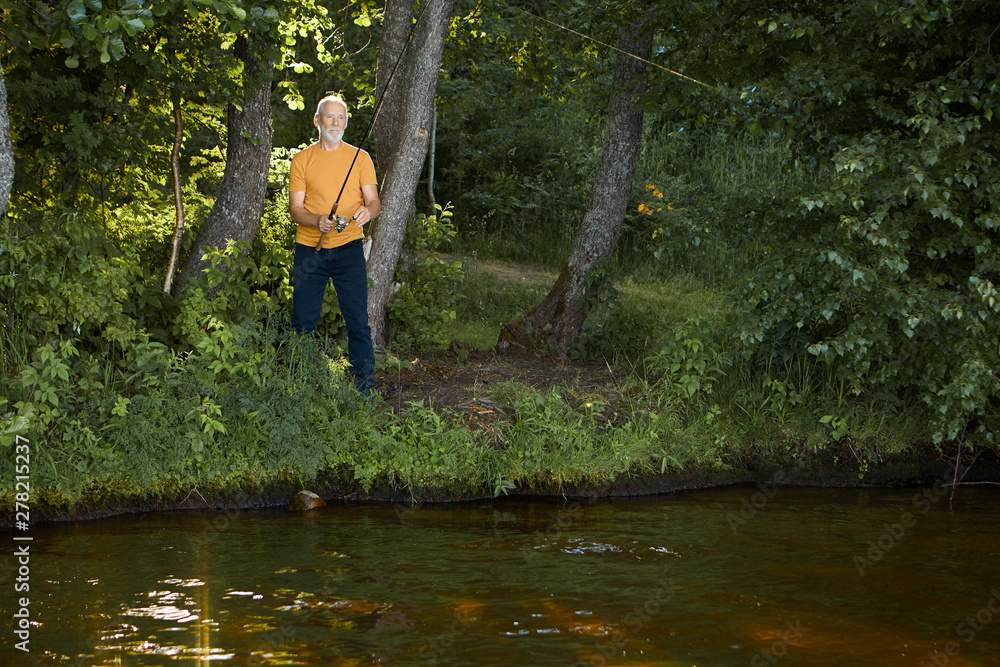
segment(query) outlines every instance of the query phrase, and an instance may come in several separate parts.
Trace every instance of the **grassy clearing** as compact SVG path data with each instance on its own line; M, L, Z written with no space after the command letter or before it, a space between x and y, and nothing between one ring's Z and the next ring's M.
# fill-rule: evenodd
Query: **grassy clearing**
M725 299L721 292L705 287L691 273L676 273L672 275L619 275L586 322L579 355L591 358L605 357L632 366L645 355L657 349L664 335L676 324L696 317L708 323L721 323L726 314ZM465 279L460 287L455 319L445 327L444 337L481 349L495 346L501 324L521 318L546 295L559 274L538 264L527 265L499 262L487 262L472 258L462 260ZM457 260L456 256L449 256L449 261Z
M523 267L495 262L484 262L474 258L462 260L465 279L459 290L456 318L446 326L443 334L446 339L459 341L480 349L487 349L496 345L501 324L518 319L545 296L557 277L557 273L537 267Z

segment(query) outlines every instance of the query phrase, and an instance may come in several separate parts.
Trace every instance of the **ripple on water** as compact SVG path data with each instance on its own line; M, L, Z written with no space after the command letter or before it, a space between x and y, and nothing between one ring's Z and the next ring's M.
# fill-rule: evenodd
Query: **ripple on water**
M626 547L612 542L576 537L539 537L534 539L530 545L522 546L522 550L530 550L538 552L551 551L574 555L620 556L639 561L662 556L681 557L681 553L668 547L656 545L651 546L634 542L635 546Z
M600 554L615 553L613 554L624 553L623 549L617 545L606 543L589 541L581 539L570 539L568 544L560 549L563 553L572 554L588 554L586 553Z

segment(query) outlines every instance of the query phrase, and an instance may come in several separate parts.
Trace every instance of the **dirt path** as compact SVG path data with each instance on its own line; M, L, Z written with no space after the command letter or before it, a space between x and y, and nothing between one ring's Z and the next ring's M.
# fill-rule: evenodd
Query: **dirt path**
M615 389L616 377L605 362L583 361L570 361L538 355L515 355L499 356L494 350L479 350L453 341L450 350L434 352L412 361L409 369L379 373L386 408L403 415L409 403L416 401L440 409L448 409L460 415L471 428L483 428L512 415L510 406L494 399L495 389L504 383L516 383L542 390L558 386L571 386L581 403L591 396L606 396ZM488 271L503 281L552 285L559 274L555 269L537 264L522 264L492 260L473 259L441 253L441 259L448 262L463 261L472 271Z
M409 369L379 374L382 385L386 408L403 414L411 402L422 402L424 406L432 405L436 409L448 409L460 415L471 428L484 428L511 415L510 406L493 398L502 383L516 383L542 390L558 386L572 387L574 398L581 401L606 397L615 388L616 379L607 365L601 362L568 361L537 356L499 357L492 351L482 351L459 347L456 352L440 353L428 359L416 359Z
M488 260L449 254L438 254L442 260L448 262L462 261L465 266L473 270L488 270L502 280L552 285L558 276L558 271L540 264L524 264L494 260Z

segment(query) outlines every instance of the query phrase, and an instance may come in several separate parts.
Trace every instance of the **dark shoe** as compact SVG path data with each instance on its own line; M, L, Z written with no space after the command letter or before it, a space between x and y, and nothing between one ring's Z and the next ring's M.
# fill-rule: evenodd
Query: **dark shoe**
M354 378L354 387L363 398L374 400L380 400L381 397L378 392L374 378L370 377L366 378Z

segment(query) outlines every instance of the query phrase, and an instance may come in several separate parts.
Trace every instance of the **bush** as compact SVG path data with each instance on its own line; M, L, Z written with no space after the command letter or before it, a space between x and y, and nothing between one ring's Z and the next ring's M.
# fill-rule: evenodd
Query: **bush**
M417 215L408 227L404 250L417 258L411 269L398 272L401 288L387 306L387 317L390 321L390 328L395 330L395 344L405 348L427 349L444 347L449 342L442 337L445 326L457 317L454 308L457 298L457 289L464 279L461 262L448 262L433 254L455 237L450 210L439 208L439 216Z

